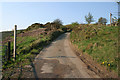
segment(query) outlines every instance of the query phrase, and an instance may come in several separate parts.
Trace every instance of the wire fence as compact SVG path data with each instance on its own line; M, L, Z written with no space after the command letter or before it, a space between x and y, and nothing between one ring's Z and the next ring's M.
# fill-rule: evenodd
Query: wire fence
M10 40L6 45L1 45L0 46L2 46L2 50L0 51L0 55L2 55L2 64L6 63L5 62L10 60L12 56L11 53L12 53L12 49L10 44Z

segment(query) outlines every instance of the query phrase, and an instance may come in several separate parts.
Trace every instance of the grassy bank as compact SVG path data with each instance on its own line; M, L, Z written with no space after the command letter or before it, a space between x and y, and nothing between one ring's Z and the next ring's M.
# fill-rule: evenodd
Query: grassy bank
M92 56L93 60L97 61L100 64L107 67L110 70L115 70L113 71L118 72L118 63L117 65L118 61L118 27L116 26L99 26L95 25L91 26L86 25L83 25L79 26L73 29L73 30L70 35L71 42L76 45L77 45L79 50L80 50L81 53L86 54L90 54L88 55Z
M6 62L4 58L3 57L2 63L3 61L3 66L2 64L3 70L3 78L6 78L11 77L11 73L13 75L15 71L16 74L16 66L17 68L22 66L22 67L26 65L30 65L33 61L36 55L39 54L40 51L47 45L51 43L51 41L55 40L55 39L63 33L65 32L61 30L52 30L54 31L49 31L41 33L40 32L36 33L39 35L35 36L22 36L24 37L18 36L17 39L17 56L15 62L12 57L13 53L13 40L11 43L11 60L7 61ZM5 49L3 46L2 55L4 57L5 57ZM38 34L39 33L41 34Z

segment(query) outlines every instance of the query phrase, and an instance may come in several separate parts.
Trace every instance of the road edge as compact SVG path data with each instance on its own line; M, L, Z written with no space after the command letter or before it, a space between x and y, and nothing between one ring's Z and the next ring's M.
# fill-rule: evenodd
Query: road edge
M83 52L78 49L77 45L73 44L70 39L70 34L68 39L69 43L69 44L71 48L74 52L81 60L84 64L85 63L88 69L94 72L94 73L102 78L118 78L118 75L113 71L108 71L106 67L104 66L102 66L94 60L93 60L91 56L86 53L87 54L83 54ZM94 63L94 64L93 65L93 63Z

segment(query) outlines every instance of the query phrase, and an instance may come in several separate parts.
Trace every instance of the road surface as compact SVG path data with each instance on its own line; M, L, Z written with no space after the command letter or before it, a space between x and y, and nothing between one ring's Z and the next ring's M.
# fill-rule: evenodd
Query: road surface
M35 67L33 69L34 73L32 74L35 75L30 77L39 78L99 78L99 76L98 76L93 72L86 68L88 67L79 59L71 48L69 44L70 43L69 41L69 37L70 33L66 33L64 34L59 37L48 46L41 51L40 54L37 55L34 62L33 61L33 66L31 67Z

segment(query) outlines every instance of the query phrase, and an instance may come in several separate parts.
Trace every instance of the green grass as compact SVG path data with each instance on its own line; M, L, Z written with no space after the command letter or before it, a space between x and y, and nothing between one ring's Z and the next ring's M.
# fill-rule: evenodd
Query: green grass
M17 55L16 56L16 60L14 60L12 56L13 56L13 44L14 44L12 40L11 45L11 50L10 55L11 53L11 59L8 61L4 60L5 56L6 58L5 52L6 54L7 49L6 49L7 43L4 44L5 46L2 45L2 56L3 60L2 58L3 65L2 63L3 73L3 79L8 77L10 78L13 71L17 72L16 71L15 69L18 67L22 67L20 66L24 67L24 65L29 65L27 64L31 65L33 62L33 61L37 54L39 54L39 53L45 46L49 44L59 36L66 31L59 29L55 29L50 31L49 30L49 34L45 34L48 32L43 33L38 36L29 36L17 37L17 43L16 41L17 45L16 44L17 48L17 52L16 50ZM3 33L3 37L2 35L3 39L1 40L4 40L7 36L11 36L9 37L13 38L13 31L9 31L11 32L1 32ZM17 31L17 33L21 33L23 31ZM34 30L35 29L40 26L35 26ZM28 30L23 30L26 31Z
M116 26L100 26L102 27L94 26L79 26L78 28L73 30L71 33L70 37L72 42L77 45L79 49L84 53L82 54L87 53L91 56L92 56L93 60L94 60L101 64L102 63L104 62L105 63L101 65L103 65L110 69L111 70L113 70L117 72L119 70L117 70L118 54L118 45L117 47L118 43L118 27ZM81 28L81 30L78 29ZM108 65L109 63L110 65L110 66ZM97 35L96 33L97 31Z
M12 57L11 60L7 61L5 61L1 60L5 63L3 65L2 63L3 73L3 79L6 78L11 78L11 74L14 72L16 72L16 68L19 67L24 67L26 65L31 65L33 63L34 59L35 58L38 53L39 55L39 53L45 46L49 44L55 39L63 33L62 31L53 31L55 32L51 32L51 34L47 35L41 35L38 37L37 38L33 37L18 37L17 40L17 54L15 62ZM11 43L12 48L13 47L13 43Z
M5 69L11 67L20 62L25 60L25 59L31 55L35 55L39 54L39 53L43 48L44 47L49 44L50 44L50 42L57 38L57 37L63 33L64 32L59 31L56 31L52 32L52 33L48 35L43 35L45 36L41 35L37 36L38 37L33 37L29 36L28 38L28 36L24 37L17 37L17 52L16 50L17 54L16 61L13 61L13 60L12 56L10 61L1 60L4 62L3 65L3 69ZM2 56L5 57L5 53L6 49L4 45L2 51ZM13 42L11 42L11 56L13 53ZM7 45L7 44L8 43L4 44Z

